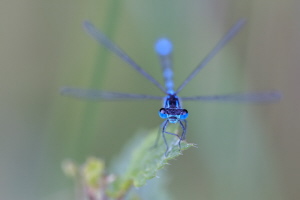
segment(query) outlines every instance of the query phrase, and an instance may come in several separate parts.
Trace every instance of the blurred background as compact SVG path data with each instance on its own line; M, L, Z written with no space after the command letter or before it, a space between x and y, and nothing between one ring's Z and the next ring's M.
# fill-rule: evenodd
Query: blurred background
M0 199L72 199L73 183L61 171L61 161L70 158L81 163L90 155L103 158L109 163L122 149L123 145L139 130L156 128L162 121L157 114L162 102L153 101L121 102L91 102L60 96L59 87L65 86L157 95L161 95L161 91L132 69L125 63L106 49L96 43L82 28L82 22L87 19L106 34L148 72L162 82L159 62L153 50L153 44L158 37L169 37L174 43L174 60L175 82L179 85L234 23L241 18L247 18L247 24L242 30L182 91L182 96L222 94L247 91L261 91L275 89L282 91L284 98L278 103L255 105L224 103L185 102L184 106L190 112L187 141L198 144L198 148L188 150L167 168L169 181L168 190L174 199L237 200L300 200L300 144L300 103L299 80L300 24L299 17L300 1L258 0L189 0L181 1L155 0L151 1L131 0L44 1L32 0L15 1L1 0L0 5L0 71Z

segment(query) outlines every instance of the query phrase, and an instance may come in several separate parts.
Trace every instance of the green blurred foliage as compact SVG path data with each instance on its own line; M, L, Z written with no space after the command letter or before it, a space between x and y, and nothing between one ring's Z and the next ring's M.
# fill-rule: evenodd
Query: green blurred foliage
M74 179L74 184L79 186L75 189L79 190L79 194L73 197L77 199L92 199L99 200L111 198L114 199L131 199L138 196L138 193L142 196L138 198L145 199L161 199L169 196L163 179L158 180L163 183L155 183L161 186L161 189L156 190L154 194L144 193L146 192L133 192L134 188L139 188L144 187L144 190L148 188L150 189L152 184L150 181L150 188L149 185L149 180L159 178L158 173L167 165L169 161L176 158L182 154L182 151L196 145L182 141L180 150L178 144L178 138L166 137L169 145L168 153L166 156L166 148L163 142L158 143L154 146L159 129L155 129L145 135L146 134L139 132L138 136L133 137L124 148L119 156L114 162L111 169L105 168L105 164L103 160L93 157L88 158L86 162L81 166L79 166L72 161L68 160L64 161L62 167L64 174ZM176 132L176 130L172 128L171 132Z
M67 86L159 95L160 91L111 53L101 47L82 30L81 22L86 19L91 21L121 47L148 72L162 81L158 60L152 49L153 43L158 37L167 36L174 42L174 61L175 81L178 85L200 61L229 28L240 18L248 18L248 24L224 50L182 91L182 95L217 94L245 91L261 91L271 89L283 90L284 100L277 104L259 106L192 102L184 105L190 114L187 141L198 144L199 148L187 152L168 167L169 175L168 189L175 199L202 199L217 200L254 199L291 200L300 198L299 155L300 127L299 62L298 53L300 49L299 39L300 31L299 14L300 2L291 0L283 1L260 0L246 1L231 0L143 1L132 0L66 1L38 1L34 0L14 1L5 0L0 2L1 35L0 122L0 199L71 199L72 184L61 172L60 163L67 158L81 162L90 156L100 157L110 162L139 128L150 129L158 126L162 121L157 115L161 102L95 102L81 101L60 96L58 91L61 86Z

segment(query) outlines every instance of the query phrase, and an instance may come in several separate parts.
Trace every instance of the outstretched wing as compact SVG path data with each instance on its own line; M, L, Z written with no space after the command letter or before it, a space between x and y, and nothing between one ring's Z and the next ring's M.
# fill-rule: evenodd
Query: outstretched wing
M229 94L225 95L220 95L204 96L181 97L182 100L187 101L191 100L192 101L204 101L211 102L215 101L226 102L237 102L256 103L274 102L281 99L282 95L279 91L267 91L269 92L251 93Z
M244 19L240 19L226 34L217 44L208 54L199 64L194 70L184 81L178 88L176 91L177 94L184 88L186 84L190 82L199 71L208 64L208 63L232 38L238 33L245 23L247 21Z
M83 26L88 33L99 43L106 47L107 48L122 59L122 60L126 62L138 72L143 76L154 84L161 90L165 93L166 93L166 91L164 87L155 79L143 69L133 60L123 51L115 44L111 41L101 32L95 28L93 24L92 25L89 21L85 21L83 24Z
M142 100L146 99L153 100L162 100L164 97L155 96L139 94L133 94L114 92L110 92L98 90L84 89L74 88L68 87L64 87L60 89L60 93L63 95L68 96L85 99L94 100L127 100L125 99L132 100Z

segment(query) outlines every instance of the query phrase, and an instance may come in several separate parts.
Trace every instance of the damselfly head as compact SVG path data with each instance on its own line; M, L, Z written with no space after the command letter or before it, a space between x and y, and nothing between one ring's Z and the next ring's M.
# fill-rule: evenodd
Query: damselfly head
M159 116L164 119L169 119L167 120L171 123L176 123L180 120L183 120L187 119L188 115L188 111L185 109L181 109L165 108L161 108L158 113L159 113Z

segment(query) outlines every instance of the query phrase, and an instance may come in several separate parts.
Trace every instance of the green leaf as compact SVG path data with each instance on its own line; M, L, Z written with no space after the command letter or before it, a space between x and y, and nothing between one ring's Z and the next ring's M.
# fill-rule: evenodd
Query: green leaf
M183 153L180 152L196 145L182 141L181 144L181 151L179 150L178 143L178 138L167 134L166 135L169 146L169 152L167 156L165 156L166 146L161 138L160 141L156 147L154 147L155 141L159 130L155 129L143 137L138 137L143 139L138 142L134 142L136 145L133 151L126 156L126 159L130 160L126 170L122 174L121 176L116 179L109 191L108 194L113 197L119 197L125 194L132 186L139 187L143 186L147 180L151 179L157 176L158 170L162 168L169 163L168 161L177 157ZM169 132L176 132L174 129Z

